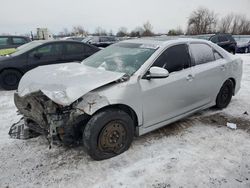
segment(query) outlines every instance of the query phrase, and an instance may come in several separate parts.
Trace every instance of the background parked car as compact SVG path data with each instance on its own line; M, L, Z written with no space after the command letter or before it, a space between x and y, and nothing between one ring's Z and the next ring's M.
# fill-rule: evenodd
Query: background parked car
M0 49L15 48L16 48L22 45L31 41L32 40L28 37L20 36L0 36Z
M209 40L213 42L214 43L215 43L224 49L233 54L237 53L236 52L237 44L235 40L232 36L231 34L217 34L210 36Z
M237 40L236 38L237 44L237 48L236 52L239 53L250 53L250 38L238 38Z
M16 48L22 45L31 41L32 40L28 37L20 36L0 36L0 55L5 55L15 51L15 47Z
M81 41L85 39L85 37L78 37L74 36L76 37L66 37L62 39L65 40L70 40L77 41Z
M113 36L90 36L88 37L87 37L83 40L81 41L85 43L91 44L98 47L106 47L119 41L115 39L117 38Z
M73 41L33 41L18 48L17 51L7 56L0 57L0 81L1 85L4 89L9 90L16 89L18 85L19 81L24 73L36 67L44 65L60 63L65 63L75 61L80 61L88 57L93 54L99 50L97 47L87 44L81 42Z

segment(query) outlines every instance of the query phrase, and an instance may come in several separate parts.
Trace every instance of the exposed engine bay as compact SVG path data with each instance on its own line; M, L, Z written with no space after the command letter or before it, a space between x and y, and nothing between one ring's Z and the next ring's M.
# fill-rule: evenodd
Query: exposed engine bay
M76 108L75 107L79 100L69 106L65 107L55 103L47 97L41 92L37 92L23 97L21 97L15 92L14 99L15 104L18 109L19 113L23 115L20 121L12 125L9 133L12 138L26 139L34 137L43 134L53 143L60 141L68 145L74 144L80 140L82 133L81 127L84 126L80 125L90 117L82 111Z

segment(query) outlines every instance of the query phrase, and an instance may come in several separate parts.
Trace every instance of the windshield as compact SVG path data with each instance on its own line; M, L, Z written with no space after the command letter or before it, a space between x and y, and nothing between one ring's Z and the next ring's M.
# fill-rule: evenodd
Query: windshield
M138 70L151 55L155 52L158 47L159 46L151 45L140 44L130 43L118 43L116 44L108 47L102 50L91 56L83 61L82 60L82 64L100 69L103 69L108 71L119 72L125 73L131 76L132 74Z
M24 53L44 43L44 41L33 41L28 43L27 43L23 45L19 46L15 52L10 55L12 56L16 56Z

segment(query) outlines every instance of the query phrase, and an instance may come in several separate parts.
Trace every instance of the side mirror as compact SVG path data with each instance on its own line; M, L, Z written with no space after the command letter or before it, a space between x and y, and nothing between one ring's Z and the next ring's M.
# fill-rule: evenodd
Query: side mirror
M33 56L38 59L39 59L44 55L41 53L35 53Z
M144 77L149 80L150 79L156 79L165 78L169 76L169 73L166 69L158 67L151 67L149 70L148 74Z

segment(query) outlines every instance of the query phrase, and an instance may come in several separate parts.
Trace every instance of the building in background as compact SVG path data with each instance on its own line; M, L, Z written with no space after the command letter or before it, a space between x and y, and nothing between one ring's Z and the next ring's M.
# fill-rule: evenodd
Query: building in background
M53 39L53 35L49 32L48 28L37 28L37 40L52 40Z

